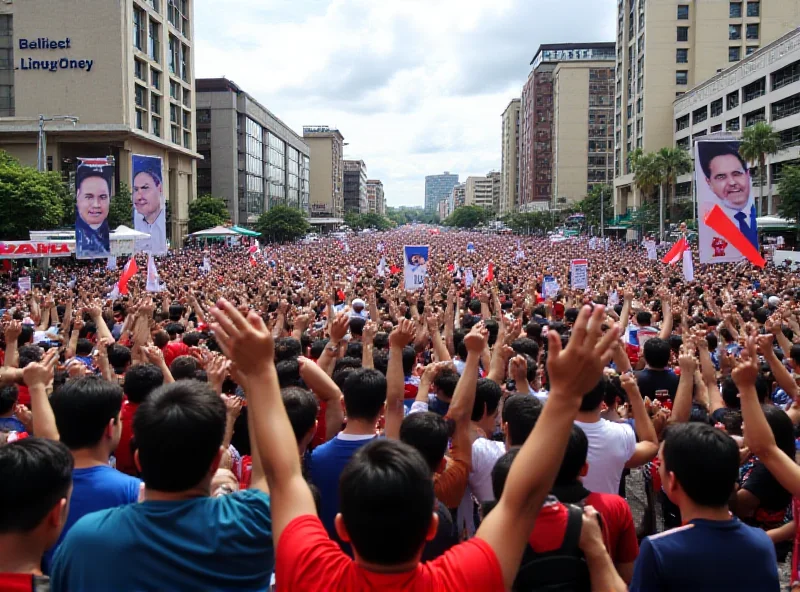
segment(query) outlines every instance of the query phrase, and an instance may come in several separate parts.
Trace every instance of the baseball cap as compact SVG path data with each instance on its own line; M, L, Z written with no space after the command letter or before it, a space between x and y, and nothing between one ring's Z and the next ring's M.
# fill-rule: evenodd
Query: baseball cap
M779 297L774 295L768 298L768 303L771 307L775 307L779 306L781 302Z
M366 304L365 305L365 301L359 298L357 298L352 301L352 307L355 308L364 308Z

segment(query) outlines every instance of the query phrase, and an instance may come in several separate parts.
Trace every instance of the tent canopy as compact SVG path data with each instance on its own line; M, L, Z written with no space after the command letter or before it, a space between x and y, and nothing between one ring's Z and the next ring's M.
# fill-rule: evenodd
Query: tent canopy
M762 229L775 229L790 228L795 226L795 222L793 220L789 220L773 215L757 217L757 226Z
M237 233L245 236L252 237L256 237L261 236L261 233L237 226L233 226L230 230L232 230Z
M126 239L139 239L148 238L151 236L149 234L132 229L124 225L120 225L114 230L110 234L111 238L119 240Z
M190 234L189 236L198 237L218 237L239 236L239 233L229 228L221 226L217 226L215 227L195 232Z

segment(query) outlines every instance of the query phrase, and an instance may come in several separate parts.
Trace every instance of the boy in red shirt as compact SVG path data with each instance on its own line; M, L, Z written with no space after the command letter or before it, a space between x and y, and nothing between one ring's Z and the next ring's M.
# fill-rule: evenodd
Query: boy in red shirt
M540 509L552 485L584 392L588 392L597 382L611 357L611 347L619 334L617 327L600 336L605 307L584 307L577 320L571 341L563 352L558 335L550 336L548 368L551 390L539 422L519 452L519 461L511 468L503 495L471 541L457 545L433 562L419 563L425 542L435 536L438 518L434 517L434 495L429 466L415 449L398 441L378 439L358 449L341 476L341 512L334 521L338 535L353 546L355 561L343 553L329 538L316 513L313 497L302 475L296 448L286 445L294 440L292 428L282 403L274 361L274 340L260 317L252 310L246 319L227 300L221 300L211 312L217 321L212 325L222 350L234 363L234 377L244 388L253 417L254 443L264 468L270 490L273 537L276 547L276 582L281 590L502 590L511 588L527 542ZM605 551L586 553L598 589L619 589L613 566ZM414 336L415 323L403 319L395 330ZM387 413L403 414L402 408L387 409Z

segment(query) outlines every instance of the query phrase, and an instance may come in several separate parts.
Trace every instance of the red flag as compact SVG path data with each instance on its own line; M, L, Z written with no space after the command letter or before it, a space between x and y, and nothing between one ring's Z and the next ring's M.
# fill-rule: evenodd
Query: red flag
M683 255L683 252L689 249L689 245L683 236L669 251L662 260L663 263L673 265L680 261Z
M399 273L401 271L399 267L394 264L393 263L390 267L390 274L394 275L395 274Z
M450 263L447 268L448 272L451 273L455 270L455 265L452 263Z
M488 283L489 282L493 281L495 276L494 271L494 263L490 261L487 266L485 279Z
M766 262L758 251L741 231L733 223L725 214L718 205L715 205L706 216L704 222L709 227L725 239L753 264L759 267L764 267Z
M337 295L338 299L344 301L346 296L346 294L340 289L338 290L337 291Z
M134 257L132 256L124 267L118 283L118 290L120 294L124 295L128 294L128 282L139 271Z

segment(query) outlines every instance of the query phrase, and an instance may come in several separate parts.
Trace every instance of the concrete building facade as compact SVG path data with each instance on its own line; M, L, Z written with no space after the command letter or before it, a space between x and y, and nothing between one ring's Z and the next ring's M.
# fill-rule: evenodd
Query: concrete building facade
M445 172L440 175L430 175L425 177L425 212L432 213L437 211L439 201L448 197L454 186L459 183L459 175Z
M737 136L744 129L760 121L768 121L781 136L780 148L776 154L767 156L762 199L760 211L763 215L776 213L780 200L778 186L784 166L800 166L800 27L755 52L734 66L723 71L687 92L674 102L674 145L692 151L695 139L717 133L725 133ZM692 200L692 175L679 177L676 186L676 200ZM751 175L756 202L760 191L758 163L752 163ZM770 191L773 195L772 208L768 208Z
M502 176L500 172L494 171L487 174L487 179L491 180L492 184L492 208L495 213L499 211L502 189Z
M382 181L378 180L367 180L367 196L370 213L376 213L383 216L386 214L386 210L384 189Z
M39 118L66 115L78 118L74 124L67 121L44 122L47 143L42 168L60 173L73 187L78 157L115 157L115 189L131 182L131 156L139 153L163 158L163 188L167 203L167 233L173 247L181 246L188 227L188 204L195 198L196 174L195 94L194 89L194 0L60 0L29 0L0 3L0 147L19 159L24 165L37 165Z
M303 130L303 138L309 147L311 159L314 164L310 176L310 209L311 217L310 222L325 225L333 225L342 223L344 212L343 189L343 177L344 173L343 158L344 138L339 130L325 126L305 126Z
M558 64L553 72L554 102L553 131L553 193L555 205L561 207L581 200L597 186L613 183L613 125L614 73L613 60L588 62L578 61L566 61Z
M648 153L672 145L674 134L673 124L674 100L695 86L782 36L800 24L800 3L781 0L748 0L725 2L690 2L686 0L619 0L617 12L617 42L615 98L615 210L619 215L641 204L640 192L634 185L629 156L637 147Z
M444 199L439 202L438 207L437 213L440 220L444 220L449 216L451 212L449 208L449 199Z
M457 208L465 205L466 195L466 183L459 183L453 187L450 196L448 196L448 210L452 213Z
M343 191L344 209L345 213L365 214L369 212L369 204L367 194L367 184L368 178L366 164L361 160L344 160Z
M475 176L471 176L466 179L465 186L465 196L464 205L469 206L477 206L489 209L494 208L494 188L495 182L493 178L488 176L484 177Z
M224 78L196 80L196 119L198 152L203 158L197 165L197 195L211 194L225 200L233 222L242 225L254 224L261 214L276 205L285 205L309 212L310 151L308 145L293 131L254 98L231 81Z
M554 201L553 169L554 77L556 66L563 62L614 62L614 43L596 43L569 43L540 45L531 62L531 71L522 92L520 122L520 135L519 158L520 178L519 211L531 211L551 208ZM588 96L590 91L588 84L584 92Z
M502 116L502 145L501 168L501 186L500 197L497 212L502 215L516 211L519 201L519 155L518 151L520 136L520 113L521 99L516 98L511 100Z

